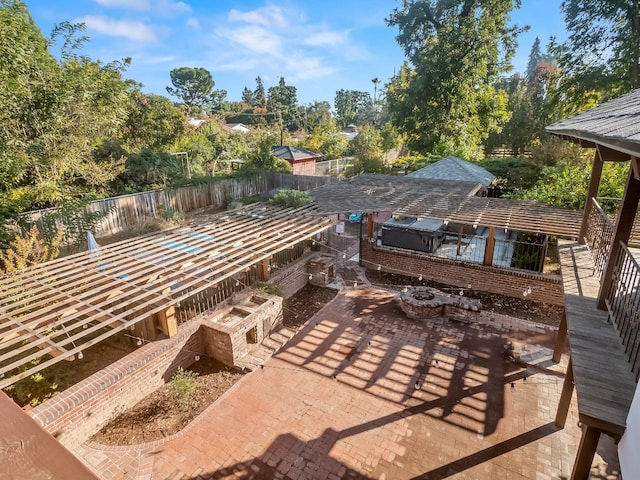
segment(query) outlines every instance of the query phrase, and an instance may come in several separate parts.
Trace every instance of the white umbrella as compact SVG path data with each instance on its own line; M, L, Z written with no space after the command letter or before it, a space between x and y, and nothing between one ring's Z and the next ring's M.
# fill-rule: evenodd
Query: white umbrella
M97 256L99 245L98 245L94 236L91 231L87 231L87 237L88 249L90 253L90 255L94 258Z

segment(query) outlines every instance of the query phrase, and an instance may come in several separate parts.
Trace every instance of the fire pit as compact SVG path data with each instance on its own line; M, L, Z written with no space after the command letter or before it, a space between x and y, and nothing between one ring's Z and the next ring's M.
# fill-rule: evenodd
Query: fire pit
M469 322L476 320L481 310L481 303L477 300L448 294L434 288L419 286L408 288L401 292L399 298L400 307L409 318L417 320L423 320L438 317L445 317L454 320Z

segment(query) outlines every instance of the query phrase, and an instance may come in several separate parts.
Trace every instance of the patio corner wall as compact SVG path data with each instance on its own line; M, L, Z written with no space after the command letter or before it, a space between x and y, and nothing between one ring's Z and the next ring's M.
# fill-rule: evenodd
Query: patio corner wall
M564 306L564 297L561 277L554 275L543 275L519 270L503 269L475 264L465 263L417 253L412 253L405 250L389 247L377 247L365 240L361 242L361 258L366 266L370 268L374 265L380 265L382 270L386 270L396 273L400 271L410 276L417 276L422 274L425 279L458 287L466 288L471 284L471 289L486 292L500 294L516 298L522 298L524 290L530 287L532 292L527 296L527 300L560 306Z
M194 321L191 325L183 326L177 335L169 339L152 342L144 345L132 353L28 412L33 419L67 448L72 449L84 442L118 414L133 406L149 394L166 383L180 366L186 368L195 362L195 354L203 351L202 337L200 329L201 321Z

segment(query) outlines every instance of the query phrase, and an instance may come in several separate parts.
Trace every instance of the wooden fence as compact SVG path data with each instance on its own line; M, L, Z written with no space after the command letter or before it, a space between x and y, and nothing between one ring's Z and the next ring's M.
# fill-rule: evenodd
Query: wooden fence
M90 212L101 211L109 212L94 233L96 237L103 237L117 233L148 218L158 217L165 213L176 212L180 214L186 214L200 209L214 207L224 207L234 200L255 196L264 196L272 190L283 188L301 190L307 190L338 180L330 177L301 176L289 174L270 173L247 178L225 179L215 183L189 186L172 189L150 191L97 200L89 204L85 209ZM44 216L55 211L53 208L24 213L24 218L30 223L41 224Z

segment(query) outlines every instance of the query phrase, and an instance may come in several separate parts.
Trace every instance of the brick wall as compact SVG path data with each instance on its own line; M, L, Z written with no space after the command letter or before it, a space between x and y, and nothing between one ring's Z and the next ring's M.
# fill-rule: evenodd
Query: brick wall
M199 321L195 321L190 325L183 326L177 335L171 338L146 344L130 354L30 411L31 417L65 446L70 449L84 442L115 416L131 407L146 396L166 383L180 366L186 368L195 362L195 352L202 353L203 347Z
M306 272L306 264L310 257L314 256L316 252L308 252L300 258L275 272L273 272L268 282L268 283L279 286L282 291L285 299L286 299L292 296L301 289L308 283L308 275Z
M409 276L417 276L422 274L425 279L458 287L467 288L469 284L473 290L495 293L517 298L523 298L524 288L531 287L531 293L527 296L528 300L560 306L564 305L564 298L561 277L554 275L543 275L521 270L505 269L461 262L415 253L389 247L378 247L365 240L362 243L362 265L368 268L376 269L379 264L382 271L394 273L406 272Z

